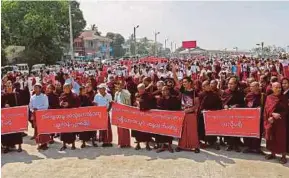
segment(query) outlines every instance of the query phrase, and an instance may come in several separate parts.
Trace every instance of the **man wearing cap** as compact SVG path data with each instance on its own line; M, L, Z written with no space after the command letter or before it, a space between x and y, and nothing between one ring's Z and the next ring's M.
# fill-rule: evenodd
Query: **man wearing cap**
M112 98L111 94L107 93L106 90L107 87L106 84L103 83L98 86L98 93L95 95L93 103L97 106L105 106L107 107L107 111L109 112L111 108L112 104ZM100 131L99 140L100 141L104 142L103 143L102 147L112 147L112 132L111 128L110 119L108 119L108 130L104 130Z
M78 96L74 93L71 92L71 84L69 83L65 83L63 87L63 92L61 95L59 99L61 108L76 108L80 107L80 100ZM75 145L76 135L75 133L61 133L61 140L63 143L63 147L59 150L62 151L66 149L66 144L72 144L71 150L72 148L72 150L76 149Z
M31 97L29 105L30 110L32 113L32 119L35 129L35 134L34 132L35 139L37 144L39 144L41 145L38 145L38 149L40 149L44 150L48 149L47 142L48 144L51 140L50 135L48 134L44 134L38 135L37 129L37 125L35 115L35 111L40 110L44 110L48 109L49 105L48 97L45 94L41 93L42 86L40 83L36 83L34 86L34 92L35 94Z

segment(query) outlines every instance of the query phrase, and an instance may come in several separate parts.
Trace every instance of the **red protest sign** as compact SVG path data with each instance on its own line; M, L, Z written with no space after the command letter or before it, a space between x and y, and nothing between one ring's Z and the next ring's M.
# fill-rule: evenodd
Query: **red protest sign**
M36 119L37 129L39 134L57 133L78 132L88 131L103 130L107 130L108 126L108 115L106 107L92 106L90 107L86 107L66 109L56 109L42 110L36 111Z
M196 48L197 46L197 42L195 41L183 41L182 43L182 47L186 49Z
M28 107L26 106L21 106L19 107L2 108L1 111L1 133L2 135L12 133L23 132L27 130L28 126Z
M112 112L112 124L119 127L136 130L151 133L176 137L181 137L182 127L184 116L184 112L180 111L171 111L157 110L141 111L137 108L129 106L122 105L117 103L113 103Z
M225 136L248 137L253 137L260 138L260 109L258 108L237 108L233 109L226 110L210 111L206 111L204 112L204 116L206 135L216 135Z

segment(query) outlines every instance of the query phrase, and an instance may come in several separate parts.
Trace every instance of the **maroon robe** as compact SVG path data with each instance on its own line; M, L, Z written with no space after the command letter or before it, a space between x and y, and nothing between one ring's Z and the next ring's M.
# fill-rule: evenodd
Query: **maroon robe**
M91 140L91 139L96 137L96 132L94 131L83 131L85 132L80 132L79 135L79 139L83 141L87 141ZM81 105L81 107L93 106L93 104L88 95L80 95L79 97Z
M80 101L79 97L75 94L71 92L69 94L65 93L62 93L60 97L60 102L68 102L68 107L66 108L76 108L80 106ZM60 137L61 141L62 141L69 144L74 143L76 139L76 134L74 133L61 133Z
M60 107L59 102L59 98L57 94L53 93L48 93L47 95L49 103L49 109L59 109Z
M269 95L267 98L264 110L264 126L265 130L266 146L267 149L274 153L280 154L286 152L286 138L287 140L286 131L286 121L288 117L288 102L287 98L283 95L279 96ZM274 122L271 124L268 120L268 118L272 116L272 113L278 113L281 115L281 119L274 119Z
M158 103L157 108L161 110L165 110L174 111L181 110L181 105L179 99L175 97L171 97L171 95L168 99L164 98L163 97L159 99ZM155 133L155 138L157 143L172 143L173 137L160 135L156 134Z
M182 108L184 109L189 108L195 110L191 113L186 113L183 123L182 134L180 139L179 140L178 147L185 150L190 150L194 149L199 148L199 142L197 130L197 114L196 112L198 107L196 104L196 96L197 98L196 91L194 90L190 91L183 91L182 94Z
M141 111L145 111L150 109L154 109L155 107L155 101L153 97L148 93L146 92L141 95L139 95L141 101L139 102L140 108ZM144 132L133 130L132 131L132 137L135 137L136 141L139 142L148 142L152 140L152 134Z
M247 94L245 98L245 103L247 108L255 108L262 107L265 99L264 95L263 97L261 96L265 94L258 93L260 94L255 94L252 92L251 92ZM244 138L244 142L245 146L246 146L250 149L256 150L260 150L261 142L261 136L263 132L262 119L262 115L261 113L260 124L260 138Z
M288 113L287 120L287 127L286 131L287 129L287 135L286 133L287 137L287 153L289 153L289 115ZM285 93L287 94L283 94L286 96L288 104L289 106L289 92Z
M12 147L13 147L17 144L23 144L22 133L10 133L12 134L7 134L1 135L1 142L3 146ZM20 106L19 103L20 100L21 102L21 95L18 94L20 93L15 92L17 93L4 93L1 97L1 108L4 108L6 103L7 104L9 104L11 108L12 107Z
M230 107L230 106L237 105L238 108L240 108L244 107L245 103L244 98L244 93L239 90L232 91L228 89L226 90L225 90L221 98L222 99L223 107L226 105ZM241 143L240 138L236 137L225 137L229 146L240 146Z
M215 136L205 136L205 129L204 118L202 112L204 110L209 110L211 111L218 110L222 109L222 102L220 96L212 91L207 92L207 91L200 93L199 96L200 105L198 109L198 127L199 139L202 140L207 141L211 144L215 143L217 141L217 137Z

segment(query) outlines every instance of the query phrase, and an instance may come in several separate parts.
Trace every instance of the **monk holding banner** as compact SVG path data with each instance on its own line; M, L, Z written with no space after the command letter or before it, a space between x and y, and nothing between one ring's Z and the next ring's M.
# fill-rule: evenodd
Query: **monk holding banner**
M176 111L181 109L180 102L178 98L171 96L170 92L170 88L167 86L163 86L163 87L161 90L161 95L162 95L158 102L157 108L161 110L163 110ZM171 145L172 145L173 137L160 135L156 134L156 142L162 144L161 146L162 147L158 149L157 152L158 153L165 151L166 149L170 152L172 153L174 152ZM168 145L165 144L167 143Z
M146 111L154 108L155 106L155 101L152 95L145 91L146 86L142 83L137 86L138 92L136 95L136 104L138 108L142 111ZM135 150L137 150L141 149L140 144L140 142L145 142L146 144L146 150L150 151L151 149L148 143L152 141L152 134L144 132L132 130L132 136L135 137L137 145L136 144Z
M267 98L265 107L264 112L264 123L266 143L266 148L272 152L264 158L268 159L266 160L274 159L276 158L276 154L282 154L282 156L280 160L279 160L281 164L285 164L287 163L286 154L286 121L288 117L288 101L284 95L281 95L281 84L277 82L273 83L272 84L272 88L273 94L269 95Z
M5 85L5 92L1 97L2 101L1 102L1 108L7 108L11 107L20 106L19 100L21 100L21 97L18 92L13 92L13 88L12 83L11 81L7 81ZM4 153L8 153L10 150L10 148L13 148L17 143L18 147L18 152L22 152L22 149L21 144L23 143L22 134L20 133L11 133L7 134L1 135L1 142L4 147Z
M263 107L264 105L265 98L264 93L261 93L260 88L260 86L258 82L252 82L250 85L250 92L246 95L245 99L246 107L249 108L254 108ZM243 153L253 153L264 154L261 150L260 145L261 147L261 134L263 133L262 128L264 128L260 125L260 129L260 133L259 138L244 138L244 143L248 148L243 151ZM260 124L261 124L262 123L262 119L261 120ZM261 118L262 118L262 115L261 113ZM263 111L263 109L260 110Z
M216 93L213 92L211 88L210 83L209 81L204 81L202 84L203 92L199 94L200 106L198 110L198 129L199 139L209 143L209 146L215 146L213 147L217 150L220 150L220 147L218 143L217 145L217 136L205 136L205 132L204 117L202 113L203 111L207 110L211 111L218 110L222 109L222 102L220 96Z
M223 95L222 96L223 107L224 109L235 108L240 108L244 107L245 103L244 102L244 95L238 88L238 81L236 77L231 77L229 80L228 85L228 89L224 91ZM241 151L239 147L241 142L239 137L225 137L225 141L227 138L227 145L228 145L226 149L228 151L232 151L230 150L235 149L236 152L240 152Z
M64 93L62 93L59 100L60 100L60 107L63 108L78 108L80 105L80 100L78 96L71 91L72 85L69 83L65 83L63 87ZM76 137L76 133L61 133L61 140L63 143L63 147L59 150L62 151L66 149L66 144L72 144L72 145L71 149L74 150L76 149L75 144Z

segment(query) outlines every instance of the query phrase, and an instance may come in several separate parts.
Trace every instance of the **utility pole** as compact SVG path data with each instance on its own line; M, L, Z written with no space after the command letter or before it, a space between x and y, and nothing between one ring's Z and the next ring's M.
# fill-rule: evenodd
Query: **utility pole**
M74 56L73 41L73 35L72 26L72 22L71 7L71 3L69 0L68 4L69 2L69 18L70 32L70 48L71 56L71 60L74 60Z
M157 56L157 35L161 34L159 33L161 32L155 32L155 56Z
M171 43L171 54L173 51L173 40Z
M136 29L140 27L139 26L138 24L135 28L134 26L134 35L133 33L134 41L134 55L136 55L136 50L137 52L136 47L137 49L136 38Z

